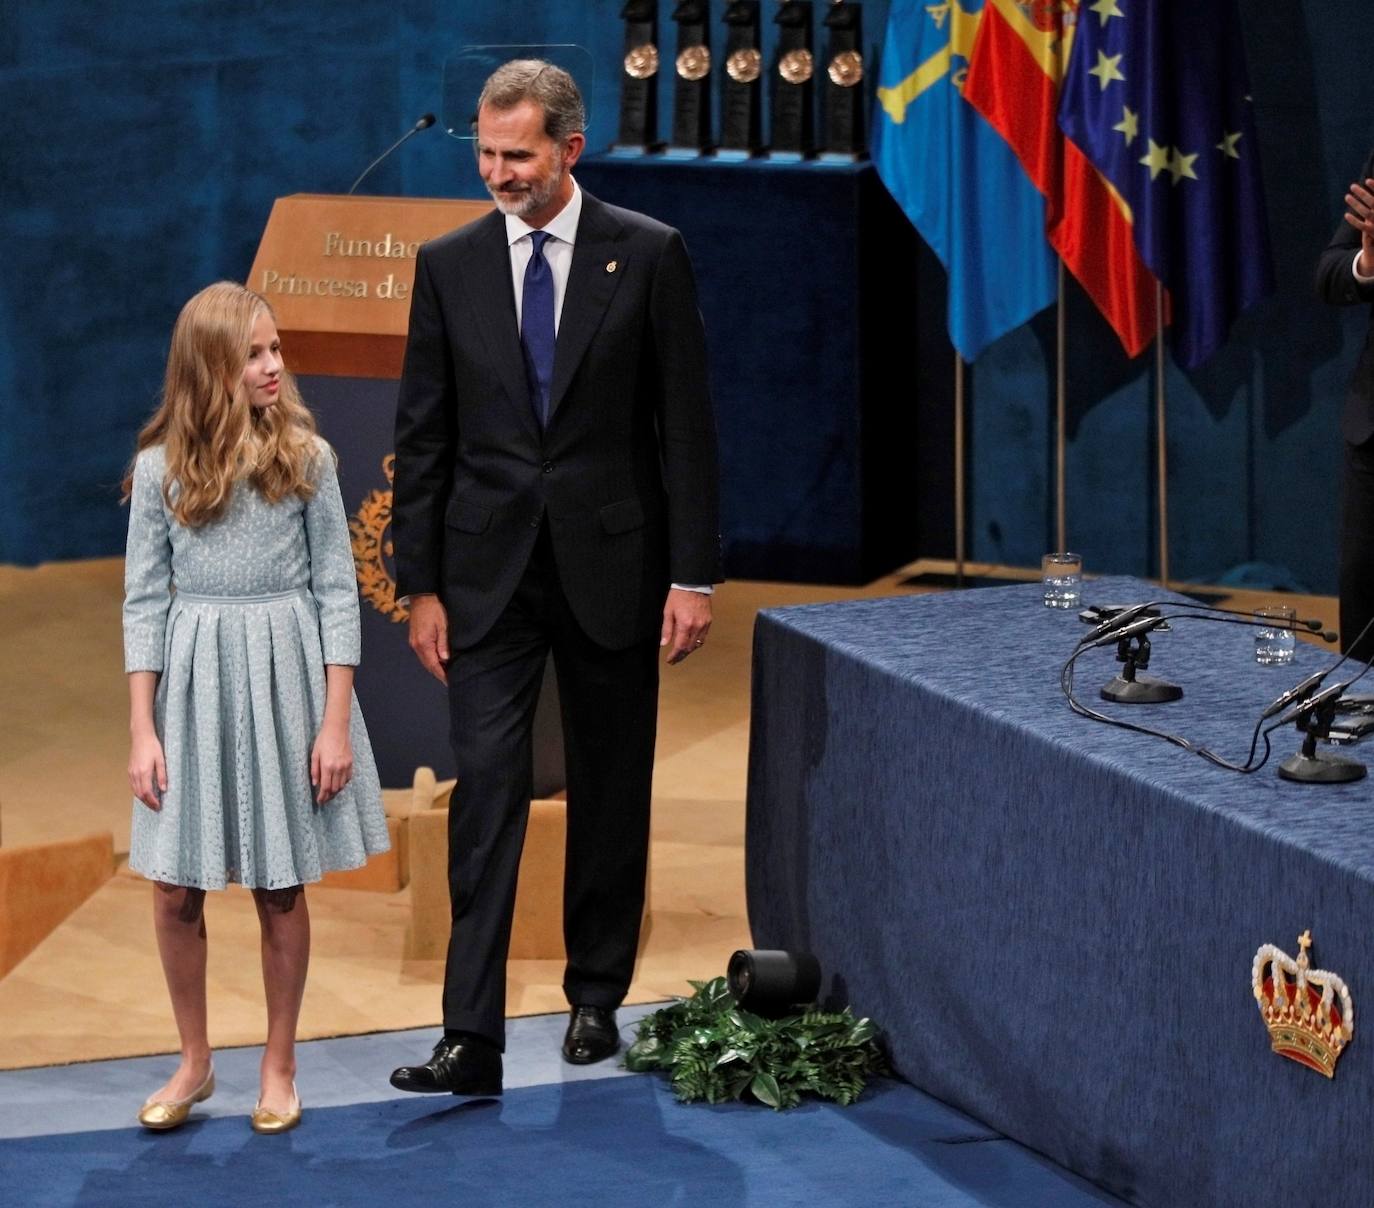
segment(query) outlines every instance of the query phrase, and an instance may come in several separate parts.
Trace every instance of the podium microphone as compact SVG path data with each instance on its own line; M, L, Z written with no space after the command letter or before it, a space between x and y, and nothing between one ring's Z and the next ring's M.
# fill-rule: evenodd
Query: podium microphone
M432 113L426 113L418 119L412 127L399 139L389 147L368 165L352 184L347 194L351 196L366 176L406 141L414 135L434 125L436 118Z

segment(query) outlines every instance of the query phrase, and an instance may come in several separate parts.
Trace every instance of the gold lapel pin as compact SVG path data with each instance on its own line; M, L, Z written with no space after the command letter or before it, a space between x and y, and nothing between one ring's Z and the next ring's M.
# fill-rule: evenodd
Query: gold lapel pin
M606 273L613 273L617 270L618 264L618 260L612 260L606 264Z

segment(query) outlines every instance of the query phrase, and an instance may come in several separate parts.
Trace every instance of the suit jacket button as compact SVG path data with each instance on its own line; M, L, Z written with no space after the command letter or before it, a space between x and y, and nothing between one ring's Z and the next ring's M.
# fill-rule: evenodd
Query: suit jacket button
M529 520L529 526L532 528L538 528L540 524L540 517L536 515Z
M554 465L551 461L547 461L542 464L541 470L543 474L548 474L554 470Z

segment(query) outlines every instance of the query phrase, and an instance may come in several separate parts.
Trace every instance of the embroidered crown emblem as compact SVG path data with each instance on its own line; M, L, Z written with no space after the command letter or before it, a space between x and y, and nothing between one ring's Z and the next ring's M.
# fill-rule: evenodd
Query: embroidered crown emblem
M1335 973L1310 968L1307 950L1312 944L1310 931L1305 931L1299 938L1300 954L1295 960L1271 943L1259 947L1252 966L1253 992L1269 1034L1273 1051L1331 1077L1342 1051L1353 1035L1354 1008L1346 983Z
M392 504L391 483L394 477L394 452L383 459L382 468L388 482L388 489L370 491L356 513L348 521L357 578L361 595L374 609L394 622L400 623L408 619L408 609L396 599L396 582L386 562L393 553L388 534L391 520Z

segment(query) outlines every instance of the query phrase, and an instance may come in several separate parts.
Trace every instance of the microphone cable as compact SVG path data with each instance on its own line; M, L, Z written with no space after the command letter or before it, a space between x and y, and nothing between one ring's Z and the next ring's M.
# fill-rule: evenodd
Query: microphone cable
M1245 764L1238 764L1178 734L1103 714L1078 700L1073 689L1074 665L1082 654L1101 645L1118 629L1124 629L1149 608L1173 606L1196 610L1158 615L1150 619L1156 622L1142 631L1146 633L1171 620L1202 620L1256 627L1298 629L1299 622L1289 626L1273 626L1269 618L1252 619L1253 613L1214 608L1206 605L1163 600L1131 607L1100 625L1080 642L1061 670L1061 688L1073 712L1088 719L1129 731L1161 739L1203 758L1222 769L1249 775L1266 765L1272 750L1270 736L1274 731L1291 723L1295 718L1281 716L1293 701L1279 707L1280 720L1265 729L1269 705L1256 723ZM1325 640L1335 640L1335 635L1323 630L1320 620L1300 622L1302 628L1320 633ZM1352 657L1347 653L1321 675L1314 688ZM1339 697L1371 669L1367 663L1360 672L1340 687ZM1372 616L1350 647L1356 647L1374 625ZM1255 757L1261 739L1264 744L1264 753L1257 763ZM1124 623L1116 619L1122 616L1126 617Z

